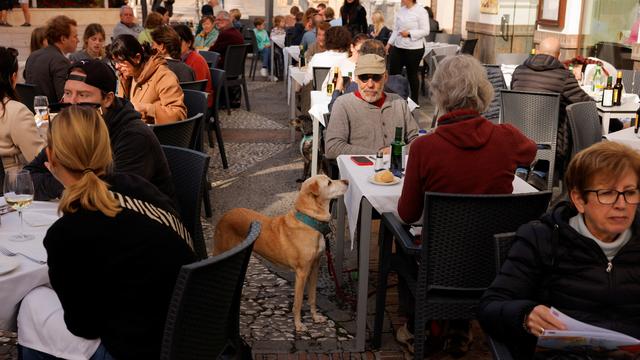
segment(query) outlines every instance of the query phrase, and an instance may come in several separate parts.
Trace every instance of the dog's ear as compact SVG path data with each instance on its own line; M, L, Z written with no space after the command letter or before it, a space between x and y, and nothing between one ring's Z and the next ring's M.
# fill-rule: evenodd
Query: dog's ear
M317 179L310 184L308 188L310 193L315 196L318 196L319 194L319 189L320 191L319 185Z

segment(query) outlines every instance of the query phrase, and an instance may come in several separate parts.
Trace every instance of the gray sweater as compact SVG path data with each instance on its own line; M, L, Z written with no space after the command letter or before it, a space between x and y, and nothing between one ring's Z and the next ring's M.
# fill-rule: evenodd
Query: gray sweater
M355 155L368 154L375 154L379 148L389 146L394 139L396 127L402 127L404 131L404 140L407 144L418 135L418 125L408 108L406 100L395 94L387 93L385 101L381 108L371 104L355 96L354 92L339 97L333 106L326 135L326 157L332 159L345 154Z

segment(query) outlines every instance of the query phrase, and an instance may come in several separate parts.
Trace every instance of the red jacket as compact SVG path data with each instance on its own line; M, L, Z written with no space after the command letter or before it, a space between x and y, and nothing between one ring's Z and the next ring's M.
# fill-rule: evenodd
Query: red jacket
M196 81L207 79L207 83L205 91L209 94L208 99L208 105L210 109L213 104L213 95L211 74L207 63L205 59L196 51L190 51L187 56L183 60L187 65L193 69L195 76Z
M516 169L519 165L529 167L534 159L537 147L535 143L526 137L516 128L507 124L495 125L473 110L457 110L438 118L439 125L433 134L416 138L411 145L404 184L398 206L399 215L407 224L420 220L423 210L424 192L435 192L469 194L507 194L513 192L512 183Z
M231 45L239 45L244 44L244 39L242 34L235 28L231 26L230 28L221 31L213 45L210 47L209 51L214 51L220 53L219 61L216 67L220 68L224 68L224 56L225 56L227 47Z

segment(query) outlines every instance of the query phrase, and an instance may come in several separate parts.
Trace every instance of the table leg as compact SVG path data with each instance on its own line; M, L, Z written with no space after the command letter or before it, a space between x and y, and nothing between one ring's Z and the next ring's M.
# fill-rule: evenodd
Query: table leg
M311 172L311 176L317 175L318 156L319 140L319 123L318 119L314 116L312 116L313 120L313 128L312 153Z
M270 70L270 79L271 81L275 81L274 78L274 71L275 63L274 65L275 54L275 50L276 46L274 42L272 41L271 40L272 47L271 45L270 58L270 65L271 63Z
M338 286L342 286L342 279L344 256L344 249L345 227L346 206L344 202L344 196L340 196L337 200L337 227L335 255L334 269L335 269Z
M369 272L369 256L371 231L372 213L372 205L364 196L361 201L360 216L360 233L358 273L358 289L356 315L356 326L355 347L354 351L362 353L365 349L367 314L368 282Z
M290 109L289 118L291 120L295 119L296 115L296 95L294 90L293 87L294 80L289 77L288 78L288 92ZM290 126L290 138L291 142L295 142L295 128L292 126Z

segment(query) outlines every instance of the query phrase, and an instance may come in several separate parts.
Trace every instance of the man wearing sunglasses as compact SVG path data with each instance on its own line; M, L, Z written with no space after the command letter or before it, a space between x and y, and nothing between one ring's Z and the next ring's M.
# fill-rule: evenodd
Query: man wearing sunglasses
M354 92L339 97L333 106L326 135L326 157L332 159L344 154L358 155L363 154L375 154L379 149L388 152L388 148L394 139L396 126L404 129L404 140L408 145L418 134L418 124L411 114L406 101L398 95L384 92L384 86L387 80L386 65L384 58L374 54L368 54L359 57L356 65L355 72L358 89Z
M95 107L103 116L109 132L113 154L115 172L131 173L141 176L153 184L175 202L175 191L167 161L158 141L150 128L142 122L140 115L129 101L115 96L116 80L114 72L105 64L99 60L81 60L71 65L64 87L64 94L62 98L62 103L56 106L62 107L68 104L77 104ZM30 164L25 167L31 174L34 186L36 200L47 200L60 197L64 188L53 176L49 171L46 154L43 150Z

